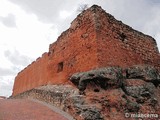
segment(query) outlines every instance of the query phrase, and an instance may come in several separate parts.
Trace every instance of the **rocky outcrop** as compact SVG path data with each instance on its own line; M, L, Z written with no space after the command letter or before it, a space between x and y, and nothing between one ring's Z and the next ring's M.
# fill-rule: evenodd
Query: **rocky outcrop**
M110 67L106 68L101 68L96 70L92 70L87 72L76 73L70 78L71 82L72 82L76 85L77 85L79 90L82 92L86 89L88 83L93 82L96 84L101 86L101 88L106 89L108 88L106 87L112 87L117 88L121 86L123 77L122 70L120 67Z
M109 67L97 69L85 72L77 73L73 74L70 78L71 82L77 86L77 88L72 85L52 85L42 86L23 93L16 96L13 98L32 98L44 101L50 104L58 107L72 115L76 120L117 120L117 117L119 120L132 119L134 120L139 118L148 119L143 116L137 116L131 117L131 114L145 114L152 115L151 119L155 120L158 119L158 114L160 114L160 85L159 80L160 76L158 72L154 67L150 66L142 65L134 66L124 69L117 67Z
M154 114L155 116L156 117L152 119L158 119L156 118L159 113L160 109L160 76L158 72L155 68L151 66L141 65L137 65L124 69L122 69L118 67L110 67L93 70L81 73L76 73L71 76L70 80L77 86L80 91L80 95L81 94L83 93L88 99L86 100L96 106L100 107L101 114L102 114L104 119L114 119L116 120L118 118L122 120L128 118L125 118L130 116L125 116L126 113L132 115L130 114L135 114L139 113L144 114ZM136 118L129 118L132 119L138 119L138 117Z
M137 66L139 65L134 65L136 66L130 67L126 70L126 78L129 79L135 79L135 78L137 79L141 79L147 82L152 82L155 86L159 85L160 81L160 76L157 70L158 69L156 69L152 66L146 66L142 65L144 66L141 65Z

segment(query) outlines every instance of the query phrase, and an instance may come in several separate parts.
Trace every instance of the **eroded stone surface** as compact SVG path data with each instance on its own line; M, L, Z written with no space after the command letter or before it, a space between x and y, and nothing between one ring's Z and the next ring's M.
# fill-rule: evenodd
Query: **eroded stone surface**
M160 114L160 90L159 83L155 84L152 83L152 80L147 81L136 74L132 74L132 77L128 78L128 70L133 71L136 69L133 67L123 69L119 67L107 67L105 68L97 69L85 72L73 74L70 79L77 87L77 88L72 85L50 85L39 87L24 93L18 95L13 98L32 98L40 100L56 106L67 112L72 115L75 119L80 120L118 120L116 119L122 120L135 119L133 118L126 118L124 113L135 113L148 114L146 113L155 114ZM145 71L146 67L151 71L156 69L149 66L145 66L140 68L145 76L149 76L150 73ZM81 89L78 84L83 81L85 85L85 89ZM105 82L105 87L101 84ZM112 84L108 81L114 81ZM83 92L85 94L80 94Z
M108 85L110 87L120 87L122 83L123 76L122 71L122 69L118 67L106 67L108 68L103 68L95 70L87 71L89 72L76 73L71 76L70 80L71 80L76 86L77 84L80 91L84 91L85 90L88 83L96 82L95 83L95 84L100 85L102 88L107 89Z
M157 69L156 69L152 66L140 65L136 65L132 67L129 67L127 70L127 75L126 77L130 79L134 78L138 79L142 79L148 82L149 81L154 83L159 82L160 82L160 76Z

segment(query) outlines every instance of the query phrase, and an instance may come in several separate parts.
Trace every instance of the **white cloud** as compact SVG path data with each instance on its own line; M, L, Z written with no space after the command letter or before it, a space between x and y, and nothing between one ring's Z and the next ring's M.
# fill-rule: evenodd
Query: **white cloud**
M11 70L13 69L7 68L0 68L0 76L4 76L13 75L15 74L15 71ZM2 82L3 82L3 81L2 80ZM5 82L5 81L4 80L4 82Z
M27 66L30 62L31 64L31 60L28 56L22 55L16 50L12 51L7 50L5 51L4 52L4 56L14 65L23 66Z
M8 16L4 17L0 16L0 20L5 26L10 27L16 27L15 18L16 17L12 14L8 14Z
M60 11L59 15L61 19L64 19L70 16L71 16L71 12L70 12L63 10L64 11Z
M9 97L12 93L12 88L13 84L14 80L13 82L14 76L6 76L4 77L0 77L0 96L5 96Z

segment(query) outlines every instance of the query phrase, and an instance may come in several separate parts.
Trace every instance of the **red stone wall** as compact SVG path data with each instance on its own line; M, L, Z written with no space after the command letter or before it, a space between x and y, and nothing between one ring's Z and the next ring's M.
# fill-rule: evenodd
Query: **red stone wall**
M64 79L64 80L68 80L69 76L76 72L82 71L86 71L90 69L93 69L98 67L97 56L97 51L96 36L94 28L94 24L90 12L86 12L84 14L86 15L82 16L78 16L78 18L74 20L72 24L71 25L70 29L69 29L60 36L56 42L50 45L49 52L49 60L48 69L51 83L55 83L55 82L58 76L60 78L57 82L62 78L60 76L65 74ZM62 63L63 61L63 71L59 73L57 73L57 67L59 63ZM58 74L62 73L61 74L61 75Z
M47 71L46 67L48 63L47 61L48 61L47 53L44 53L41 58L39 58L34 62L19 73L18 74L15 79L15 81L13 89L13 95L16 95L17 94L25 91L36 87L37 86L43 85L47 83Z
M95 16L96 22L96 27L98 50L98 58L100 66L103 66L118 65L122 67L125 67L137 64L150 64L160 68L160 62L159 64L160 57L158 49L156 43L156 41L151 37L135 30L134 30L130 27L124 24L120 21L118 21L112 16L106 13L101 9L97 9Z
M125 25L120 22L115 20L111 15L107 14L100 8L94 6L78 15L76 19L71 23L71 27L66 31L61 34L57 41L49 46L49 52L43 54L41 58L38 59L19 73L15 79L13 91L13 96L23 92L42 85L51 84L60 84L68 82L69 77L74 73L79 72L86 71L100 67L113 66L118 65L122 67L126 67L131 65L140 64L151 64L156 66L160 66L159 65L158 61L160 57L158 55L159 53L154 39L148 36L134 30L128 26Z
M38 59L18 74L15 80L13 91L13 96L17 94L33 88L37 87L41 85L52 84L61 84L67 82L69 78L69 76L76 72L85 71L96 68L98 67L97 56L97 50L96 37L93 19L92 14L91 15L89 10L88 12L83 13L86 15L82 16L78 16L78 18L74 20L70 27L67 31L63 32L56 42L50 45L49 50L49 52L44 54L41 58Z

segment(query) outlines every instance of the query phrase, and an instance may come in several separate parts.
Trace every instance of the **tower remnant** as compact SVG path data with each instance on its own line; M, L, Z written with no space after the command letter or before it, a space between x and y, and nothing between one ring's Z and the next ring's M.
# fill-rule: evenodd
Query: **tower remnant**
M111 15L107 13L99 6L94 5L80 14L73 21L69 29L64 32L58 37L57 41L49 45L49 51L45 53L39 58L28 66L23 70L16 75L13 91L13 96L39 86L50 84L64 84L68 82L69 77L73 74L77 72L82 72L97 68L109 66L119 66L123 68L129 67L133 65L142 64L148 64L160 69L160 64L159 62L160 58L159 53L155 39L149 36L137 31L117 20Z

